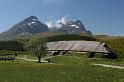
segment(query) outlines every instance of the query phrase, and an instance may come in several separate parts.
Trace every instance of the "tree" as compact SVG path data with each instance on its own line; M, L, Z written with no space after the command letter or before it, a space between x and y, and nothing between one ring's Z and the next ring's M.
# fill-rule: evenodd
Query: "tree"
M38 63L41 63L41 58L45 56L46 56L47 52L47 44L46 46L47 39L45 38L37 38L33 39L30 39L28 42L27 41L25 46L26 50L27 51L37 56L38 60Z

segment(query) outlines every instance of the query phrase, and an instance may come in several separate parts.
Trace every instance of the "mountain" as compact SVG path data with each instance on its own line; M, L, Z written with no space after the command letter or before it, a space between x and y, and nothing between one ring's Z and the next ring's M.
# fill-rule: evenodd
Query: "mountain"
M16 24L11 28L8 30L0 34L0 39L5 40L13 39L17 39L24 36L28 36L38 33L46 32L50 30L48 29L47 25L44 24L40 22L36 16L31 16L27 18L20 22Z
M68 21L64 18L61 19L56 21L48 22L45 24L40 22L36 16L31 16L27 18L16 24L12 27L6 31L0 34L0 40L6 40L19 39L26 38L39 37L48 36L46 35L51 36L52 34L52 37L55 33L55 35L76 34L92 34L91 32L86 30L83 24L80 20L74 20L76 21L72 20L70 22L70 20Z
M75 20L71 21L73 20L69 21L64 20L66 19L60 19L62 20L58 20L57 22L53 21L55 22L52 21L51 23L51 21L46 23L48 26L50 30L51 31L55 31L56 30L64 32L67 34L93 34L91 32L86 30L83 24L80 20Z
M67 33L68 34L82 34L80 33L85 34L91 34L91 32L86 30L83 24L80 20L75 20L77 21L69 21L65 24L61 23L61 26L59 30L61 30Z

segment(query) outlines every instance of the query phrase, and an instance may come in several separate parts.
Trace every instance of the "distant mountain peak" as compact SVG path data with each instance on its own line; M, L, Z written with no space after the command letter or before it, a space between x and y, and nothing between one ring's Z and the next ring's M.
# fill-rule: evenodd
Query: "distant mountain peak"
M34 21L38 21L38 18L35 16L31 16L23 20L26 22L29 21L29 22Z
M39 19L35 16L32 15L28 18L35 19Z
M27 18L24 20L25 24L26 22L28 26L29 24L29 27L32 27L33 25L37 25L38 20L39 21L37 17L35 16L31 16Z
M34 33L32 34L37 33L39 33L48 31L48 29L47 25L44 24L40 22L36 16L31 16L18 23L13 26L10 30L17 29L15 30L16 32L20 30L23 32Z
M6 37L8 40L11 36L12 39L20 38L18 37L22 36L29 34L32 34L46 32L50 30L48 28L46 24L45 26L45 24L40 22L36 16L31 16L27 18L26 18L13 26L13 27L6 31L1 34L2 38Z
M66 20L66 18L62 18L59 20L53 21L49 21L46 23L48 27L51 31L58 30L60 30L67 33L68 34L81 34L79 33L88 34L93 34L91 32L86 30L82 22L83 21L77 20Z

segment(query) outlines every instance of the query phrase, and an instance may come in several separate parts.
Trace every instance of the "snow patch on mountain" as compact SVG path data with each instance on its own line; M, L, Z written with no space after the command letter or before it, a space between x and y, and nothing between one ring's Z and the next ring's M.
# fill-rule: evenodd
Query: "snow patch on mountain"
M69 25L76 28L80 28L76 25Z

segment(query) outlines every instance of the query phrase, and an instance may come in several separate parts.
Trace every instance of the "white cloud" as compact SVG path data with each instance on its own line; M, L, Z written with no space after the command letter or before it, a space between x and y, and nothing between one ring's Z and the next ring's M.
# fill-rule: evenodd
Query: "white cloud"
M61 24L56 21L49 21L47 23L46 21L46 25L49 27L47 28L60 28L61 26Z
M66 24L67 20L66 21L66 17L62 17L61 19L57 21L59 23Z
M47 24L46 25L50 28L56 27L56 25L54 21L49 21L45 23Z
M51 21L51 20L45 23L49 28L59 28L63 25L61 24L66 24L67 22L67 18L65 17L61 17L63 18L53 21Z

